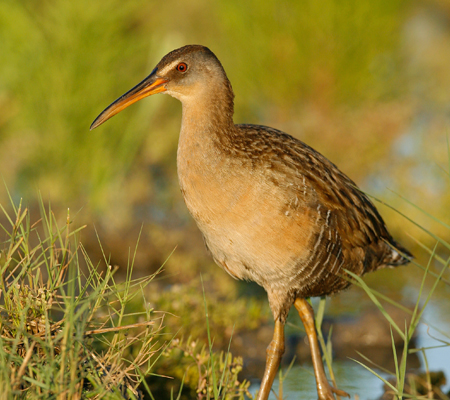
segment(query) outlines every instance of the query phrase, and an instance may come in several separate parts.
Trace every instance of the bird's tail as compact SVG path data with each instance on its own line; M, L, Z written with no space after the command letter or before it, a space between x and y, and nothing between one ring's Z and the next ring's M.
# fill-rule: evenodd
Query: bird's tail
M386 242L386 245L389 246L390 250L386 255L383 261L383 264L394 267L404 265L409 263L414 257L408 250L393 240L388 241L390 242Z

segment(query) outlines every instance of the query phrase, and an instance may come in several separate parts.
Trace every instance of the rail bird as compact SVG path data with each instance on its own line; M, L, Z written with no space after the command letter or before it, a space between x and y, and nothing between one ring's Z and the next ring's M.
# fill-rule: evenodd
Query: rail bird
M393 267L407 263L411 254L391 237L382 218L369 198L357 188L356 184L325 157L301 141L279 130L265 126L233 123L234 94L222 64L210 49L200 45L188 45L172 51L162 58L150 75L107 107L92 123L91 130L140 99L158 93L166 93L182 102L182 120L177 155L177 170L181 191L188 209L203 235L207 247L216 263L234 278L253 281L262 286L266 291L275 323L274 336L267 350L265 371L258 395L259 400L267 400L284 351L284 326L290 307L294 305L302 319L310 344L319 400L333 400L334 394L348 395L329 383L325 374L314 323L314 312L307 299L311 297L330 295L349 287L346 269L358 275L386 267Z

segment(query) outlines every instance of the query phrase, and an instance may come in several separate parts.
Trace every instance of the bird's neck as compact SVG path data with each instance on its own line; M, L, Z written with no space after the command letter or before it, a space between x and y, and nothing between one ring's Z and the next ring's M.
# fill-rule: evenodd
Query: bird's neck
M213 172L222 169L221 165L225 162L229 145L236 129L233 120L233 96L232 91L226 93L210 90L207 95L199 96L191 101L182 101L182 123L178 146L177 159L179 182L182 189L186 191L185 196L189 195L186 188L193 182L202 182L200 186L204 185L208 186L208 182L214 179Z
M203 144L226 140L226 137L233 134L235 127L233 120L234 108L234 95L228 80L220 82L216 82L214 86L211 85L197 92L197 96L182 100L182 124L180 141L199 142Z

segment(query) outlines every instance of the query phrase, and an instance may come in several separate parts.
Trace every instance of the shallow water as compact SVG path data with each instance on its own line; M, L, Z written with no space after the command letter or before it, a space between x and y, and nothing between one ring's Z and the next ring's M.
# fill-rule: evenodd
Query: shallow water
M428 331L427 321L438 329L447 333L447 335L450 331L450 318L449 299L445 298L437 302L436 301L428 306L423 319L425 321L418 326L418 340L417 347L429 347L442 345L436 339L442 339L448 343L450 340L431 327ZM447 383L443 388L444 393L447 393L450 389L450 347L443 347L439 348L426 350L426 356L430 370L436 371L440 370L444 372L447 379ZM423 369L424 362L423 357L421 355L420 357Z
M377 400L383 393L383 382L359 364L349 359L333 361L333 368L339 389L345 390L350 394L352 399L358 398L362 400ZM312 365L294 365L283 383L283 398L292 399L317 399L314 375ZM436 349L430 349L426 351L427 360L431 371L444 371L448 383L442 388L445 394L450 390L450 346ZM424 321L429 323L446 332L450 332L450 313L448 309L448 300L444 299L428 306L424 314ZM417 348L441 345L435 338L445 339L435 329L429 328L424 322L418 326ZM279 382L277 378L272 389L278 394ZM251 388L252 393L256 392L259 385L254 384ZM425 369L423 358L420 354L421 370ZM387 379L387 374L377 370L380 375ZM276 400L276 396L272 394L268 399Z
M337 382L340 389L344 390L351 394L351 398L355 398L357 394L361 400L374 400L380 397L383 393L382 386L382 382L375 377L369 372L355 362L351 361L336 361L333 366ZM297 399L301 397L303 399L317 399L317 395L312 365L306 366L293 366L283 384L283 398L290 399ZM279 383L278 379L274 383L273 388L278 395L279 392ZM251 392L255 393L258 388L257 384L251 387ZM276 400L276 396L272 393L268 400Z

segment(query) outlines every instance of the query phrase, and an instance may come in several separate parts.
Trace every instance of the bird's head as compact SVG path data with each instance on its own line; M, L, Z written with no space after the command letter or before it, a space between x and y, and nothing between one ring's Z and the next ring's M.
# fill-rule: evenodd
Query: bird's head
M204 97L205 91L211 91L216 84L221 84L229 87L232 95L231 87L221 64L215 55L206 47L198 45L188 45L175 50L164 56L154 69L149 76L116 100L111 104L95 119L90 128L94 129L130 105L145 97L158 93L166 93L178 99L182 102Z

